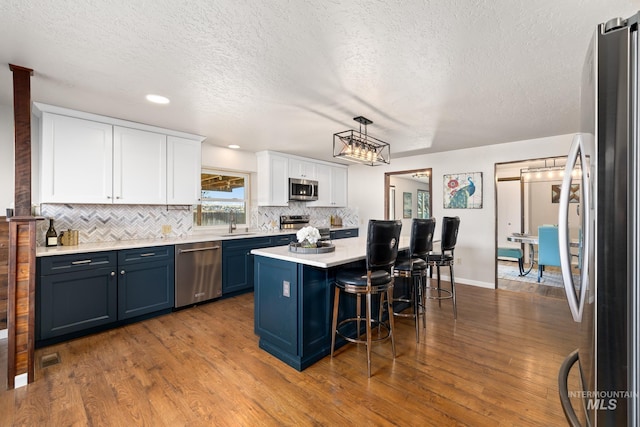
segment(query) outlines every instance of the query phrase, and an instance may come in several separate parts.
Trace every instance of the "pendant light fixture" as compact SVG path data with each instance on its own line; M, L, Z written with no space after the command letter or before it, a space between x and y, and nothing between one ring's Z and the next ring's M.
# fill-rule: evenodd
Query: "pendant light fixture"
M362 116L354 117L354 120L360 123L359 131L351 129L333 134L333 157L368 165L373 166L390 163L390 145L387 143L376 138L369 136L367 132L367 126L374 122ZM362 129L364 124L364 134Z

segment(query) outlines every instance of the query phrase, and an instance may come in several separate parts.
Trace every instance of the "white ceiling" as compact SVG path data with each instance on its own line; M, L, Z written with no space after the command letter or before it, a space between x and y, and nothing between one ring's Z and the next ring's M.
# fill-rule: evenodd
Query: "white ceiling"
M82 1L2 0L0 7L0 63L10 63L34 69L32 100L204 135L207 143L221 147L234 143L249 151L269 149L331 161L333 133L359 126L352 118L361 114L374 122L368 129L370 135L391 143L392 157L500 143L577 132L580 73L588 42L597 24L618 16L626 18L640 8L640 0L449 0L445 1L303 0L244 1L240 0L86 0ZM7 65L0 66L0 105L12 105L12 75ZM168 106L151 105L143 99L146 93L159 93L172 99Z

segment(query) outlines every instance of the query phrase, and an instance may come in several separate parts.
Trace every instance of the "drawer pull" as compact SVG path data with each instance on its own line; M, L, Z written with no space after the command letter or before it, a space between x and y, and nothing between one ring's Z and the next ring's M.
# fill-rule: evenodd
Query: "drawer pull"
M146 257L153 256L156 254L152 252L153 253L148 253L140 254L140 257Z
M72 265L75 265L88 264L92 262L91 258L86 260L82 260L76 261L71 262Z

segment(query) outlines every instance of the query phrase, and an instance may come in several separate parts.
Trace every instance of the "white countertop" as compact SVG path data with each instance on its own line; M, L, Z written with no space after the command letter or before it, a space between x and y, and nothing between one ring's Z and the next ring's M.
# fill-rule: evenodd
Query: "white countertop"
M251 254L322 268L328 268L364 259L366 255L366 248L367 236L360 236L361 237L335 240L331 241L335 246L335 252L315 254L305 254L290 252L288 246L283 246L251 250ZM410 241L410 236L400 236L399 250L404 250L408 249Z
M297 230L289 229L284 230L269 232L252 232L246 233L241 231L237 231L231 234L198 233L187 236L150 239L144 239L86 243L75 246L36 247L36 257L85 253L138 248L202 242L240 239L295 234ZM331 231L346 229L357 229L357 227L332 227Z

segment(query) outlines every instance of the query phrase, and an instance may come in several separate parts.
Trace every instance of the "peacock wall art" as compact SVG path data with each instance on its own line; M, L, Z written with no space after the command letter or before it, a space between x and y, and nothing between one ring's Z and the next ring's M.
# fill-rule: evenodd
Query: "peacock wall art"
M468 173L445 174L443 178L443 196L444 208L457 209L482 209L482 172Z

